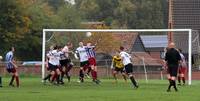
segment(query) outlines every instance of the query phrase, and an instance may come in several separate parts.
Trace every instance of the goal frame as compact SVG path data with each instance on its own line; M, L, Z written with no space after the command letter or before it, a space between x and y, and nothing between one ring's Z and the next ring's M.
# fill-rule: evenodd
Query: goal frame
M191 85L192 83L192 29L43 29L43 31L42 36L43 34L42 43L42 80L45 76L45 56L46 52L45 54L46 49L45 51L46 41L46 32L188 32L189 36L188 42L189 46L188 53L188 65L189 63L188 68L188 85Z

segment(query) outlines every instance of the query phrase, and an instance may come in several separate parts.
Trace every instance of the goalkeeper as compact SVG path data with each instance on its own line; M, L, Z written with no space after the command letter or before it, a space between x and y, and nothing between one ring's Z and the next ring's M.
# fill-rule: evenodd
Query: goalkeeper
M122 62L122 60L120 56L119 52L115 52L117 53L113 56L111 68L113 71L113 76L115 80L116 84L117 82L117 74L120 72L122 75L125 81L126 82L127 82L126 75L124 68L124 66Z

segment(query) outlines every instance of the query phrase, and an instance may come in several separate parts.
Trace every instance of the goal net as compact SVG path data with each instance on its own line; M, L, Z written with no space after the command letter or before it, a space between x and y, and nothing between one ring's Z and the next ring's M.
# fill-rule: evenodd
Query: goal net
M111 71L112 58L116 53L119 49L120 46L123 46L127 52L131 55L133 59L133 63L134 67L133 66L134 73L137 79L143 79L147 81L147 83L149 79L166 79L166 71L163 67L164 55L164 50L167 46L169 42L168 41L168 33L171 32L173 33L172 37L177 49L181 49L183 53L186 58L187 64L187 70L186 77L187 75L188 84L191 85L192 75L192 37L192 33L191 29L43 29L43 38L42 63L43 61L42 68L42 78L44 78L46 74L45 60L47 51L49 51L49 47L53 45L58 45L64 47L67 42L71 42L73 45L72 51L75 51L78 46L79 41L85 44L89 42L96 45L96 57L98 69L98 76L105 78L112 78L112 69ZM75 59L73 54L69 56L74 64L74 68L71 70L71 74L78 77L79 60Z

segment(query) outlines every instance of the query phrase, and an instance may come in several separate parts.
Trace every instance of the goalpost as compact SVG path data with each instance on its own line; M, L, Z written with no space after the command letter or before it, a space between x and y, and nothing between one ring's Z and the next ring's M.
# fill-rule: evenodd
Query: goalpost
M46 42L46 33L49 32L85 32L83 33L90 32L188 32L188 47L189 45L188 50L188 85L191 85L192 83L192 29L43 29L43 33L42 48L42 80L45 76L45 60L46 48L45 50Z

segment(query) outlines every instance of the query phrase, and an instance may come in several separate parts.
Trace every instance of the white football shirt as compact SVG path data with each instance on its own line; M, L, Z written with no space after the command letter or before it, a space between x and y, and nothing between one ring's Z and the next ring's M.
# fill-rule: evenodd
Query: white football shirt
M86 47L84 45L83 47L79 47L76 49L76 53L79 55L80 61L81 62L88 61L88 56L86 51Z
M51 63L53 65L60 65L60 61L59 63L60 57L60 52L56 50L52 50L49 55L48 53L47 55L49 58L49 63Z
M120 55L122 59L122 61L124 65L124 66L129 64L130 62L131 64L131 58L130 60L131 56L129 54L123 51L119 53L121 54Z
M183 54L181 53L180 52L181 59L182 63L181 61L181 66L186 67L187 67L186 59L185 58Z

